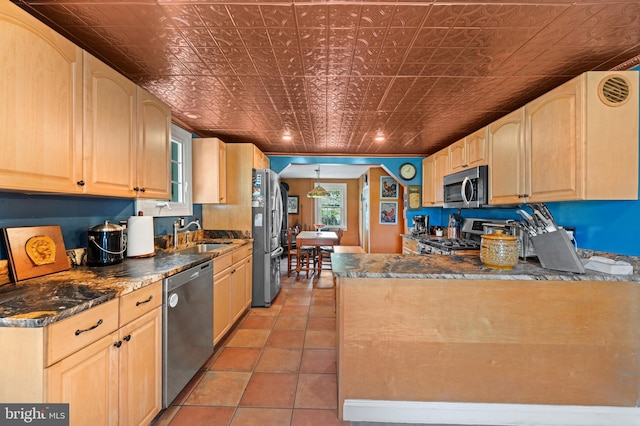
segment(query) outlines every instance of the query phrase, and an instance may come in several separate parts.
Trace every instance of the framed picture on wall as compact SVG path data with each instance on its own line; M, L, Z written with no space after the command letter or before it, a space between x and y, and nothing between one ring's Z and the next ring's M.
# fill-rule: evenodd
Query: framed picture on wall
M398 199L398 184L394 178L389 176L380 176L380 199Z
M287 204L288 214L298 214L299 202L299 197L297 196L293 196L289 195L287 199Z
M397 214L397 202L384 202L380 201L380 224L388 224L395 225L398 223Z

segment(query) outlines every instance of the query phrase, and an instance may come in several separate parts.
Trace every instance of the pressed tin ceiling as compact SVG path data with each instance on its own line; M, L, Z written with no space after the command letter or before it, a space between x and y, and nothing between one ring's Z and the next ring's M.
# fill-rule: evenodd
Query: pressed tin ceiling
M410 155L428 155L485 125L578 74L591 70L626 70L640 63L640 2L596 0L482 1L250 1L217 1L13 0L18 5L165 101L172 108L174 121L199 136L216 136L228 142L253 142L267 154ZM290 142L281 139L285 132L291 136ZM382 143L374 140L379 134L386 138Z

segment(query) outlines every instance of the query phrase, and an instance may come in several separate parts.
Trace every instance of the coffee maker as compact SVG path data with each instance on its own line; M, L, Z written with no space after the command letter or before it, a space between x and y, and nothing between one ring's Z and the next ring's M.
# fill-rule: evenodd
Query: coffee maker
M414 228L412 232L412 236L419 236L424 235L428 233L429 221L429 216L421 215L417 215L413 217L413 224Z

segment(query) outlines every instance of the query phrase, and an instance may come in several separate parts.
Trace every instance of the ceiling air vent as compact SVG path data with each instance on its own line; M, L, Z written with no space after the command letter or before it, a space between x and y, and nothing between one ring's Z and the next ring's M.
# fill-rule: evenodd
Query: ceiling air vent
M630 91L630 84L624 77L617 75L619 76L610 76L600 82L599 89L599 97L606 105L613 106L618 106L624 104L629 97Z

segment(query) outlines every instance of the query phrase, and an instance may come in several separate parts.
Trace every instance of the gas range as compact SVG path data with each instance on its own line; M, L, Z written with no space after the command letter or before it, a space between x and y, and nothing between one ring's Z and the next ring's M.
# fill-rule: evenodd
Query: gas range
M480 250L480 243L474 240L461 238L435 238L426 238L420 239L417 245L417 251L421 254L436 254L449 255L453 254L457 251L464 250Z

